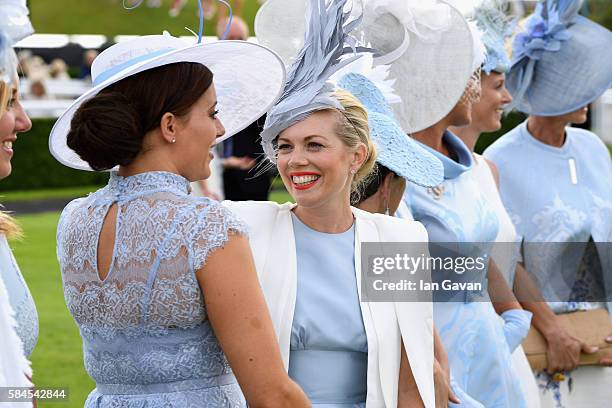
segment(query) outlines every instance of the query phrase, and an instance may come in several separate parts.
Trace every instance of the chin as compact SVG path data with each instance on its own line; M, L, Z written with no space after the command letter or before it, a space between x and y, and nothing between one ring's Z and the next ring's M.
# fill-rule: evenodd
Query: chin
M0 164L0 179L3 179L7 177L11 174L12 170L12 167L10 161L7 162L1 163Z

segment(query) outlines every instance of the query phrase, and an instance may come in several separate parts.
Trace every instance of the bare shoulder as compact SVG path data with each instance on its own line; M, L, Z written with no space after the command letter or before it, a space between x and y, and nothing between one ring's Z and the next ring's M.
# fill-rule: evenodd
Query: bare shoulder
M496 184L499 190L499 181L500 177L499 176L499 172L497 167L494 162L486 158L485 159L485 160L490 169Z

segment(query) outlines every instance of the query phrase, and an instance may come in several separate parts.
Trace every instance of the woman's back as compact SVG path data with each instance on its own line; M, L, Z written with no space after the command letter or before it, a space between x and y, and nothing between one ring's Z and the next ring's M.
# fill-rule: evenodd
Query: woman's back
M66 302L80 329L84 344L84 357L86 369L97 384L97 390L90 396L89 401L112 405L117 400L134 399L171 406L243 406L244 399L208 320L203 297L195 272L204 265L209 254L227 242L228 232L243 233L245 228L229 212L211 200L193 198L188 195L188 181L181 176L164 172L151 172L125 178L112 173L109 185L86 198L73 201L63 212L58 229L58 256L62 272ZM117 203L114 246L109 270L100 277L98 265L101 231L110 208Z

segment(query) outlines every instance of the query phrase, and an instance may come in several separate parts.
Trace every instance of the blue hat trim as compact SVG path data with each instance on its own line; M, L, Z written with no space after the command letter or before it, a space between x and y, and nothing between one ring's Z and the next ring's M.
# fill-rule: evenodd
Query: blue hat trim
M356 73L350 73L343 76L338 82L337 86L355 95L367 110L370 134L378 149L377 162L381 164L408 181L424 187L434 187L442 183L444 179L444 169L441 161L422 147L405 133L394 118L392 110L379 88L364 75Z

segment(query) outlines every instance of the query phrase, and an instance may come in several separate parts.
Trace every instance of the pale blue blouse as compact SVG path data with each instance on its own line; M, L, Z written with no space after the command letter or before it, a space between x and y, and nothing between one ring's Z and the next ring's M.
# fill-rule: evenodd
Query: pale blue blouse
M608 301L608 310L612 310L612 214L612 163L608 149L596 135L586 130L567 127L565 144L558 148L540 142L530 134L526 121L498 140L485 151L485 156L494 162L499 169L502 200L519 234L523 239L523 261L538 283L544 297L556 312L561 312L599 307L597 302ZM589 240L594 242L586 253L593 256L585 256L585 249Z
M300 385L317 408L364 408L367 389L367 340L360 307L354 264L355 224L347 231L336 235L318 232L308 227L292 214L297 256L297 295L290 343L289 376Z
M4 234L0 234L0 278L4 281L9 297L9 301L15 313L15 319L17 323L16 331L22 342L24 347L24 354L29 357L32 353L37 342L39 331L39 323L37 311L35 304L28 287L22 275Z
M85 407L142 407L193 408L206 407L241 408L246 406L246 402L211 326L195 272L205 264L208 256L227 242L230 233L245 233L245 227L230 212L215 201L188 195L189 182L179 175L163 172L149 172L125 178L112 173L108 185L87 197L75 200L64 209L59 222L57 236L57 252L62 274L66 303L79 328L82 337L85 368L96 383L96 388L88 397ZM98 240L104 219L111 205L116 203L118 207L115 244L111 267L105 279L99 279L97 263Z
M488 408L513 408L526 407L517 375L512 368L510 352L503 331L503 324L495 312L486 293L485 284L481 292L457 293L451 298L454 302L434 302L434 320L448 355L452 375L456 384L470 396ZM474 164L472 154L462 141L450 132L446 130L443 139L455 161L425 145L421 145L441 160L444 166L445 180L435 191L412 184L408 184L403 200L416 220L422 222L428 231L430 241L436 243L457 243L451 249L455 251L455 256L486 257L497 235L498 223L496 215L485 195L469 174ZM486 282L486 268L478 275L472 270L470 281ZM431 249L431 256L447 256L453 252ZM434 269L431 274L435 281L437 275L447 275ZM434 296L439 300L448 298Z

